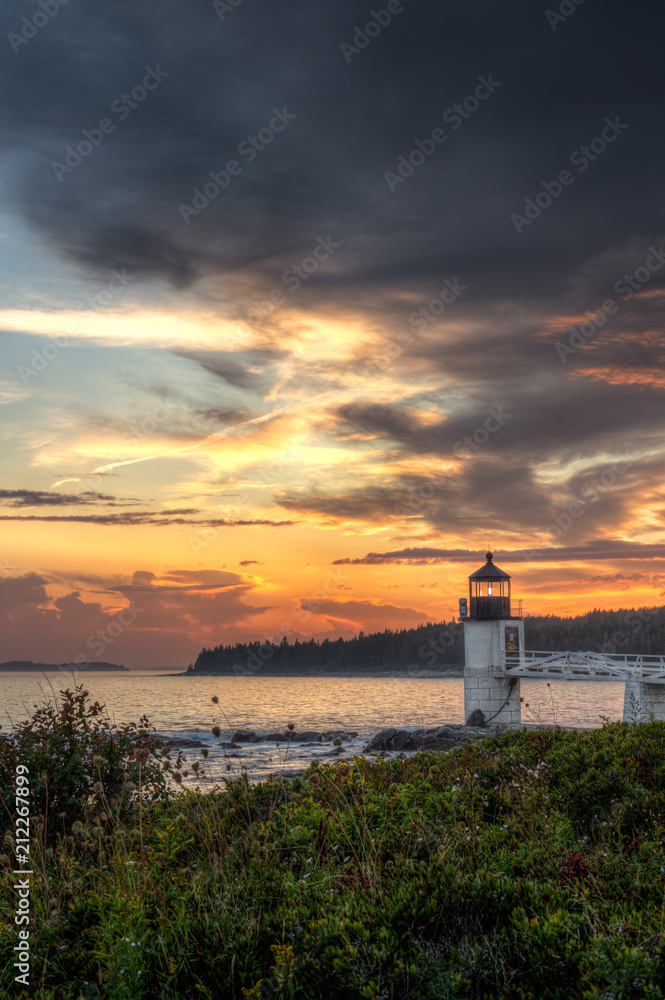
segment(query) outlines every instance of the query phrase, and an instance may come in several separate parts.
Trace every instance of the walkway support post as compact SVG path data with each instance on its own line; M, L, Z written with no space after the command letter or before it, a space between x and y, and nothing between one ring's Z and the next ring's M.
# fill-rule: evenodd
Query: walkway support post
M627 680L625 686L623 716L623 722L648 721L652 713L657 721L665 721L665 684L652 684L639 680Z

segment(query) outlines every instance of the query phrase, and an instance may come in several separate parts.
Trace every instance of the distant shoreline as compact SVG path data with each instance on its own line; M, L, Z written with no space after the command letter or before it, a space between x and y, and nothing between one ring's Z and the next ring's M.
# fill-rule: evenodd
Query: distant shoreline
M346 671L321 671L315 672L262 670L246 674L236 674L231 671L197 671L161 676L186 676L191 678L200 677L228 677L235 678L266 677L325 678L333 677L343 679L371 678L384 679L402 678L409 679L432 679L463 678L463 670L438 671L424 669L410 672L405 670L383 671L364 670Z
M14 672L18 673L39 672L67 672L72 671L79 672L84 671L98 673L114 672L131 673L130 669L125 666L101 662L95 662L87 664L65 663L58 664L48 663L35 663L31 661L8 661L0 664L0 672Z

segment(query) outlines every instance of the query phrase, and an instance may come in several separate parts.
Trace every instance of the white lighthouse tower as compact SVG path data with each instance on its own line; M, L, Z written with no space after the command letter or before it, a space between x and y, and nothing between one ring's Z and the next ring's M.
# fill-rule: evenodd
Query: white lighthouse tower
M465 655L464 686L465 720L474 724L480 717L470 718L477 712L482 713L484 721L517 725L521 724L520 693L519 678L506 676L504 672L505 653L518 653L524 650L524 624L521 616L514 616L511 611L510 576L493 564L493 552L486 552L486 564L469 577L469 599L461 598L459 617L464 626Z

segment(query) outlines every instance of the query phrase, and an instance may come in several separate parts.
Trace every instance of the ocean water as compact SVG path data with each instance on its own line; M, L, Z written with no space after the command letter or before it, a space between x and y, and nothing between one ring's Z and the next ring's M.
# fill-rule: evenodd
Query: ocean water
M206 782L237 774L241 765L255 781L272 771L292 774L305 768L312 758L334 759L340 756L330 744L301 745L243 744L239 750L222 749L210 730L216 724L227 741L235 729L249 729L265 733L284 730L291 721L296 731L338 729L357 731L358 737L344 744L345 757L359 752L367 739L385 726L415 727L464 722L462 678L224 677L189 677L136 672L124 674L78 674L92 698L105 705L111 720L118 724L137 720L145 713L158 733L200 740L209 748ZM522 720L525 724L541 723L584 728L600 727L603 715L613 720L622 718L624 687L623 683L584 681L550 681L526 679L520 683L524 700ZM5 734L14 724L30 716L35 705L73 683L72 674L2 673L0 677L0 724ZM189 762L200 757L196 749L184 750ZM210 699L215 695L220 700L217 706Z

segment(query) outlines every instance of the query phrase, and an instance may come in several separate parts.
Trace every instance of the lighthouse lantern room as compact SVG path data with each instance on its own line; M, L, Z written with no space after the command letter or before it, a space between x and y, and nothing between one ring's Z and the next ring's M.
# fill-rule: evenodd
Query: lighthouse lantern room
M486 552L486 564L469 577L469 618L478 619L505 619L511 617L510 576L493 564L493 552Z

